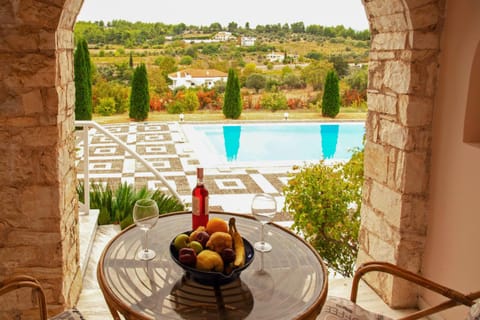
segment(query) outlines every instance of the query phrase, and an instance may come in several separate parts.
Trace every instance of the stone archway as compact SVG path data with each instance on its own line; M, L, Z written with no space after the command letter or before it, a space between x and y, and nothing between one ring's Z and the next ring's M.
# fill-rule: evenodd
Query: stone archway
M3 211L0 221L0 278L18 272L32 275L40 279L47 291L50 312L54 313L77 300L81 284L79 265L78 212L75 190L74 140L73 27L83 0L14 1L4 1L0 10L1 39L0 44L0 151L0 176L3 182L0 188L0 206ZM431 123L437 72L437 64L444 0L363 0L373 35L369 71L367 141L365 155L365 176L364 201L362 211L361 246L358 263L373 259L387 260L416 271L420 271L426 228L425 221L429 175L428 168L431 144ZM394 306L400 305L400 301L415 302L411 290L389 279L370 279L370 283L381 289L382 296Z
M431 127L437 78L440 36L445 1L420 0L398 1L363 0L372 31L372 40L369 70L367 136L365 151L365 173L364 198L362 206L362 224L360 232L360 247L357 263L373 260L388 261L416 272L421 271L426 229L427 204L431 147ZM372 275L367 280L392 307L408 307L416 304L416 292L401 281L386 276Z
M55 314L76 302L81 288L81 274L79 266L79 250L78 207L75 187L76 181L74 131L74 91L72 54L73 44L72 28L83 1L2 1L0 12L0 141L0 175L2 182L0 190L0 279L14 274L28 274L40 280L46 292L50 314ZM0 314L0 318L33 317L25 299L11 299L0 307L2 311L9 310L5 306L9 303L19 309L12 314Z

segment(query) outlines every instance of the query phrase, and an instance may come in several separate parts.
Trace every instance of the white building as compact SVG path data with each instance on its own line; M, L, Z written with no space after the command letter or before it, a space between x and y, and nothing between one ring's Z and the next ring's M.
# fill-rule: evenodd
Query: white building
M266 55L266 59L271 62L283 62L285 57L285 55L284 53L274 52L272 50L272 52Z
M241 42L241 46L253 46L255 45L256 37L248 37L242 36L240 40Z
M173 90L182 87L189 88L199 86L205 86L211 89L217 81L227 81L228 74L214 69L186 69L181 71L180 71L169 74L168 77L174 82L169 87Z
M214 37L214 40L223 41L235 40L236 39L233 35L232 37L232 33L223 31L220 31L222 32L218 32Z

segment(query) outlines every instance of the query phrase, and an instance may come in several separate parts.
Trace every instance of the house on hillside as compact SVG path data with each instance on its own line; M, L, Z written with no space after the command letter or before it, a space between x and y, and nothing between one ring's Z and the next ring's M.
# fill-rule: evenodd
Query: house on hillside
M276 52L272 51L272 52L266 55L266 59L270 62L283 62L285 58L285 54L280 52Z
M221 31L222 32L218 32L213 38L214 40L223 41L235 40L236 38L231 34L233 33L229 32Z
M240 39L241 46L253 46L255 45L256 37L250 37L242 36Z
M212 88L217 81L227 81L228 74L214 69L187 69L175 72L168 75L168 78L174 82L168 87L172 90L182 87L188 88L200 86L205 86L208 88Z

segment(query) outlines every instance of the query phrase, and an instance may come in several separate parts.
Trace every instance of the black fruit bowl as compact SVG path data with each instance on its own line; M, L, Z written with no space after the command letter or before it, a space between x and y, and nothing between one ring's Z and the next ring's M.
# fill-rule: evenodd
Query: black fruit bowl
M245 249L246 259L244 266L234 269L231 273L227 274L221 272L209 271L202 271L192 267L182 264L178 259L178 252L173 243L174 239L171 241L170 248L170 253L172 258L174 262L184 269L185 273L193 280L201 284L214 286L217 285L223 285L229 283L233 281L239 277L242 271L249 267L252 262L254 258L254 249L250 242L242 237Z

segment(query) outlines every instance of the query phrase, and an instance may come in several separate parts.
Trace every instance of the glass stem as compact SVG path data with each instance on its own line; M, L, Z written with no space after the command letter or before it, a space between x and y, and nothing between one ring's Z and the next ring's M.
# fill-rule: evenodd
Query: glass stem
M261 262L260 271L263 272L264 266L264 254L262 251L260 254L261 258Z
M264 223L262 223L261 226L261 242L264 243Z
M144 251L145 253L148 252L148 245L147 247L148 241L148 230L145 230L145 236Z

